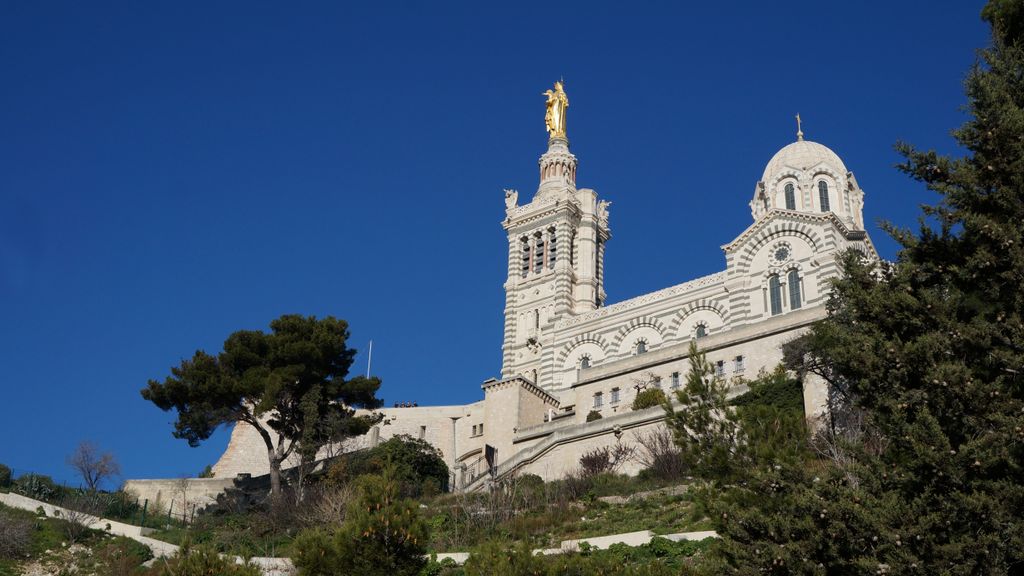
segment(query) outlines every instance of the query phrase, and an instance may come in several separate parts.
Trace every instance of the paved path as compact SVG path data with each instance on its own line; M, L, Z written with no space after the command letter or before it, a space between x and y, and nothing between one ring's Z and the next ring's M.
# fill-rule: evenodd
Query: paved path
M146 536L150 529L100 518L93 517L94 521L90 523L89 527L109 533L131 538L149 547L157 559L174 555L180 548L176 545ZM620 543L630 546L640 546L649 543L656 535L648 530L605 536L562 541L558 548L533 550L534 554L558 554L576 552L583 542L596 549L605 549L614 544ZM41 507L48 516L66 517L68 512L66 509L13 493L0 493L0 503L15 508L34 511ZM259 566L265 576L291 576L296 572L289 558L257 557L250 560ZM703 531L664 535L660 536L673 541L700 540L719 537L715 531ZM462 552L436 553L438 561L449 557L458 564L464 563L469 557L469 553ZM234 560L240 564L244 561L236 556Z
M151 529L97 517L85 517L90 521L87 527L111 534L131 538L149 547L157 561L161 558L175 555L179 551L179 546L143 535L153 531ZM0 503L13 508L34 511L42 508L46 516L67 518L69 513L68 509L12 493L0 493ZM294 567L288 558L267 558L257 557L250 560L259 565L265 576L289 576L295 573ZM244 561L236 556L234 560L240 564Z

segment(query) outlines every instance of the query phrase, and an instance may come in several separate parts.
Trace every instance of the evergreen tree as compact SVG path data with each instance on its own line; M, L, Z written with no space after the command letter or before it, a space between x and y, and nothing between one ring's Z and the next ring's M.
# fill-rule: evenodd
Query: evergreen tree
M685 387L676 391L677 408L667 400L663 405L666 412L666 424L672 432L686 467L696 476L715 481L728 481L741 465L739 447L742 441L736 411L727 404L728 384L714 375L714 371L703 352L699 351L695 343L691 342L689 350L690 369L687 375Z
M379 475L366 475L359 478L359 495L349 508L344 524L333 535L324 530L313 530L299 535L293 547L293 559L302 576L327 576L337 574L358 574L364 576L415 576L426 563L425 553L428 534L427 525L420 515L416 502L400 497L400 481L396 466L390 462Z
M358 376L346 378L357 351L346 345L349 334L347 322L329 316L322 319L285 314L270 323L271 333L243 330L233 333L225 340L222 352L215 356L199 350L190 359L182 361L163 382L151 379L141 395L163 410L177 410L174 437L186 439L192 447L209 438L218 427L242 422L253 426L266 446L273 494L281 494L281 464L298 449L306 462L327 442L365 433L377 420L373 417L355 415L355 408L378 408L382 402L374 396L380 385L379 378ZM324 430L322 423L331 423L331 430Z
M1024 281L1024 6L1018 0L993 0L981 13L993 28L993 41L965 81L971 119L953 134L970 154L957 160L899 145L907 161L900 168L941 196L939 203L926 208L918 231L888 228L902 246L895 264L867 262L854 253L843 257L844 277L836 282L829 306L830 315L786 355L809 360L799 367L824 376L856 419L840 422L836 433L818 439L819 457L806 465L752 471L747 487L733 489L721 499L716 515L725 538L720 552L735 573L1009 574L1024 570Z

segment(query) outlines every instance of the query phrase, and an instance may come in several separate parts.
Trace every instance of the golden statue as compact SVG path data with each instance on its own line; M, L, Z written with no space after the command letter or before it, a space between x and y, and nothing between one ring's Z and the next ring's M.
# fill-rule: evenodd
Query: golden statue
M569 105L568 97L564 91L562 81L556 81L554 85L554 90L549 89L543 95L547 96L545 120L547 130L551 138L559 137L566 138L566 111Z

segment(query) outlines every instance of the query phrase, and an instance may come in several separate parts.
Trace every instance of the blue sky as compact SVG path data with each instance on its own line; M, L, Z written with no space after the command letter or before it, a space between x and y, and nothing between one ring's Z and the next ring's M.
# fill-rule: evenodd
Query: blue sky
M126 478L193 475L217 459L228 438L223 431L195 450L171 436L173 416L143 401L138 390L200 348L214 352L234 329L261 329L282 313L333 315L349 320L356 349L374 339L373 372L382 377L385 402L460 403L480 398L480 383L500 370L505 245L502 188L516 188L528 199L537 186L537 158L545 150L542 91L563 76L570 99L569 138L579 162L578 183L613 201L605 286L611 303L723 269L721 248L751 223L748 201L769 157L795 137L794 113L802 114L806 137L835 149L866 191L865 218L910 226L933 195L895 171L897 140L956 154L949 131L964 121L962 79L988 37L977 0L899 2L753 2L713 3L649 2L528 3L274 2L8 2L0 5L0 439L0 463L73 481L64 459L81 440L91 440L118 456ZM868 229L884 257L893 257L895 246L874 224Z

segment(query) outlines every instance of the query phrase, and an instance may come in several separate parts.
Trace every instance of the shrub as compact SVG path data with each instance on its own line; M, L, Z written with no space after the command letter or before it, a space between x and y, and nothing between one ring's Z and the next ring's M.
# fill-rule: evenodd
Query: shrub
M534 497L534 499L538 498L543 494L545 487L545 482L541 477L535 474L522 474L517 477L517 486L521 491Z
M586 422L590 422L598 420L603 418L602 414L596 410L591 410L588 414L586 418Z
M65 532L70 542L77 542L90 532L89 526L97 520L104 510L104 503L97 493L81 493L79 494L69 494L61 504L67 510L64 514L65 524Z
M118 491L107 494L101 494L104 505L102 516L109 519L134 521L138 520L139 514L141 507L138 502L138 498L133 494L122 491Z
M632 405L632 410L641 410L662 405L666 402L666 395L660 388L654 387L639 392L635 398Z
M58 487L49 476L34 474L23 474L16 479L13 485L13 491L33 499L42 500L48 500L54 498L58 492Z
M636 456L637 460L644 468L640 475L661 480L673 480L681 478L687 474L687 468L681 452L674 440L672 433L665 427L659 427L653 431L643 434L638 433L635 435L636 443L639 447Z
M119 536L110 540L97 550L97 555L106 571L100 572L105 576L134 576L137 572L138 567L153 557L152 551L146 546L127 537Z
M296 567L306 576L325 576L337 574L358 574L362 576L415 576L426 563L424 556L428 535L426 523L422 520L416 502L400 498L400 485L397 465L387 464L381 475L367 475L359 480L359 495L349 508L345 523L333 534L323 529L308 530L298 536L292 546L292 556Z
M399 481L401 494L408 497L416 497L427 491L448 491L449 471L439 450L427 442L404 435L399 435L388 440L371 449L347 454L332 465L328 473L328 479L336 484L344 484L364 475L380 474L389 461L396 465L395 477Z
M7 488L11 486L12 482L12 472L10 468L4 464L0 464L0 488Z
M632 458L634 454L634 448L625 446L620 443L595 449L584 454L580 459L580 465L584 475L591 476L607 472L613 472L624 463Z
M749 391L732 399L729 403L734 406L765 405L783 409L803 410L803 392L801 383L787 374L783 366L779 365L772 372L760 375L757 379L749 383Z
M226 576L262 576L262 572L259 567L251 563L237 564L231 558L222 557L213 550L206 547L193 547L186 545L179 550L178 554L168 560L159 562L153 567L141 574L145 576L207 576L211 575Z
M470 556L464 567L466 576L514 576L544 574L544 558L534 556L528 545L522 542L518 547L510 548L507 544L496 542L491 542L482 547L479 552Z
M347 484L339 486L329 483L323 483L307 488L306 500L298 511L300 522L309 527L340 526L346 518L347 511L354 497L354 490L351 484Z
M7 559L21 558L30 551L31 543L31 537L33 529L33 521L12 514L0 509L0 558Z

